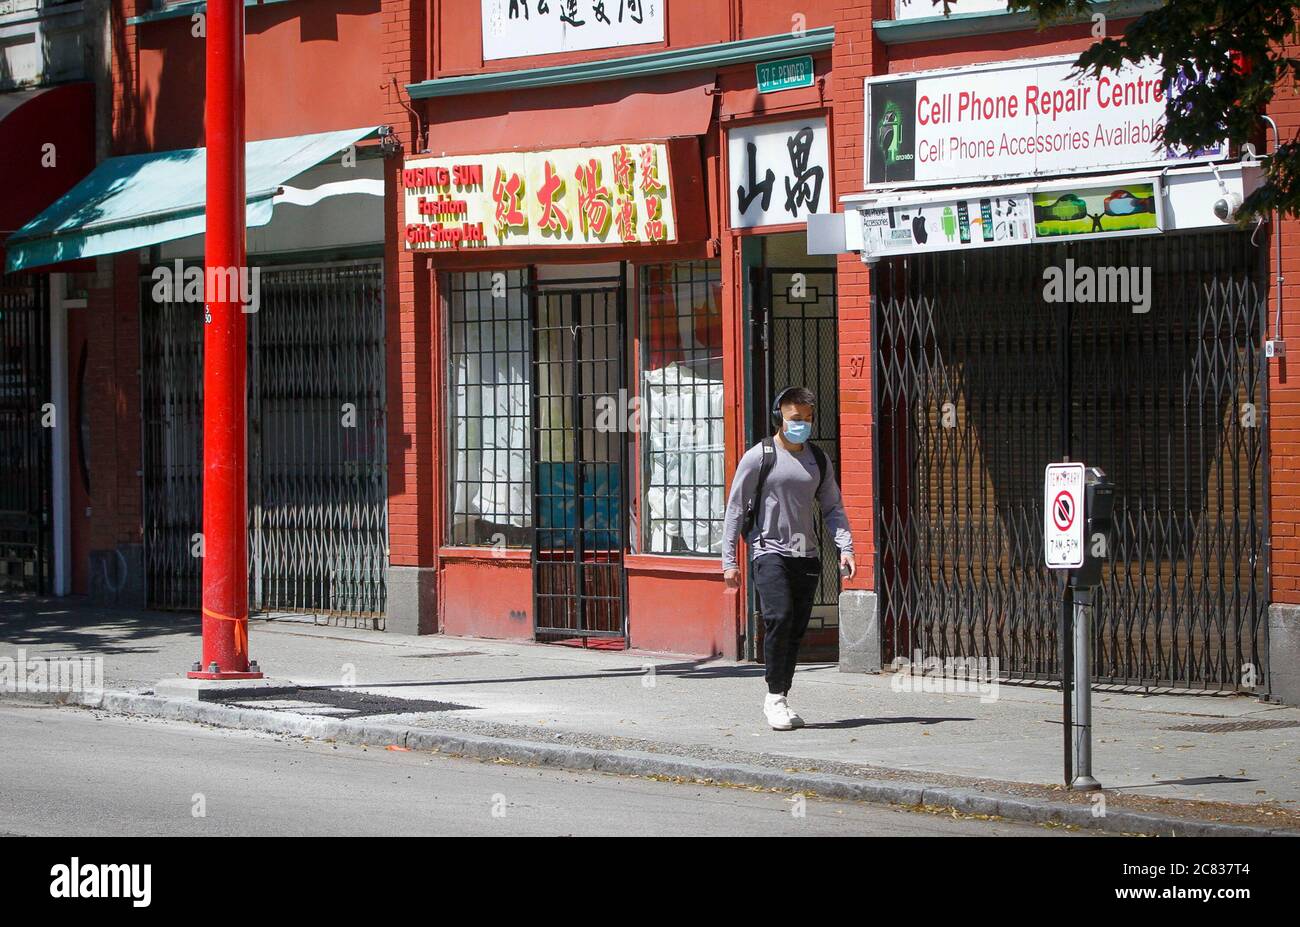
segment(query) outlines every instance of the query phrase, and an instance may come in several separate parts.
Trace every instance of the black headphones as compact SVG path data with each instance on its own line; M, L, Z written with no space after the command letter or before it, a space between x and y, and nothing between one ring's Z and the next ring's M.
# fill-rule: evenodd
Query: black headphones
M781 390L775 397L771 410L775 424L782 424L781 405L787 395L800 388L795 386L790 386Z

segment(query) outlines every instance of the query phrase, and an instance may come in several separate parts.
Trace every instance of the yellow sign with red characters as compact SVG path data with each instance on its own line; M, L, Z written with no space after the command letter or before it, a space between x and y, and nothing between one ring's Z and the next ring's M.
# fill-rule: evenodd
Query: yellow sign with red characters
M677 240L670 185L667 145L650 142L535 152L510 152L468 156L410 158L402 170L405 208L404 242L408 250L462 250L493 247L585 246L669 243Z

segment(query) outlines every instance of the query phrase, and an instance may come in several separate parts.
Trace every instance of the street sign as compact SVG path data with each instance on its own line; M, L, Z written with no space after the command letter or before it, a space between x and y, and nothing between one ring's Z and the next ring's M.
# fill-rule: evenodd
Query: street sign
M1085 486L1085 468L1083 463L1054 463L1046 466L1044 485L1044 536L1046 565L1053 569L1077 569L1084 564L1085 516L1083 509Z
M756 65L757 88L760 93L765 93L812 86L814 81L814 73L813 60L811 56L800 57L760 63Z

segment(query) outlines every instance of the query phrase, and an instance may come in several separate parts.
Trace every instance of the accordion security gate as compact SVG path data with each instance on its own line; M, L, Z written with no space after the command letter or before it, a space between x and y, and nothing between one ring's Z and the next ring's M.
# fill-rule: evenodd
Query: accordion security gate
M381 265L367 263L262 269L260 310L250 316L249 415L250 601L256 610L310 612L325 622L382 628L387 560L384 321ZM142 289L145 545L147 602L154 607L196 609L200 602L201 561L194 555L193 536L201 530L202 363L202 306L152 301L150 280Z
M48 280L41 275L0 275L0 474L0 588L45 593L50 580L50 428L44 426L42 405L49 401L49 351ZM67 410L58 410L65 418L61 425L69 425Z
M1260 348L1266 313L1261 255L1244 232L1162 236L895 258L873 272L873 318L878 580L884 658L988 658L1004 678L1059 678L1057 648L1062 609L1062 577L1043 567L1042 475L1045 464L1067 456L1102 468L1116 485L1115 530L1094 611L1093 667L1098 681L1144 686L1220 690L1267 689L1266 371ZM1043 268L1077 266L1151 268L1150 308L1139 313L1128 303L1046 303Z
M806 386L814 392L817 402L812 440L825 451L837 473L840 464L839 439L840 428L835 270L813 268L767 268L765 293L768 297L768 343L764 355L765 405L762 420L765 434L774 428L769 409L776 392L788 386ZM825 528L819 510L816 519L822 573L814 601L814 610L808 629L815 631L837 626L840 585L838 551Z

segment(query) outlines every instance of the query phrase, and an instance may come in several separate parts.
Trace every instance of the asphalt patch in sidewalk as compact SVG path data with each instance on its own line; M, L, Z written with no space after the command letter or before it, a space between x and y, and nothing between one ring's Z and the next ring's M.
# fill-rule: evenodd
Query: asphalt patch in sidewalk
M474 706L431 700L411 699L350 689L322 688L302 688L289 695L282 693L273 693L263 696L235 693L228 698L213 698L212 701L235 706L344 718L356 718L383 715L411 714L471 710Z
M1204 733L1230 733L1260 731L1296 727L1300 727L1300 721L1255 719L1247 720L1192 724L1161 728L1168 731Z

